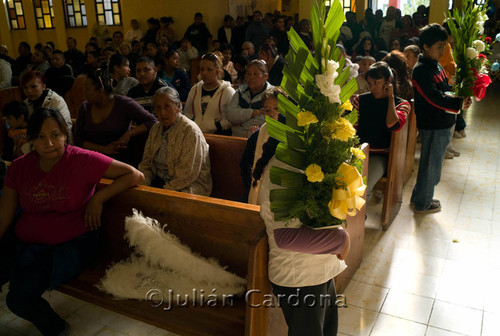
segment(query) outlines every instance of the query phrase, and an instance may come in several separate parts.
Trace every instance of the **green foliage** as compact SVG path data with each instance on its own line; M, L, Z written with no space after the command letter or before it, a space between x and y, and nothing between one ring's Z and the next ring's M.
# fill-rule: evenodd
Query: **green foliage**
M324 1L315 0L311 13L311 25L316 53L312 55L297 33L292 28L288 34L291 48L286 57L287 65L284 70L281 86L290 98L280 96L278 100L278 111L286 117L286 125L266 117L269 134L280 142L276 150L276 158L292 167L298 168L302 172L293 172L287 169L271 167L270 174L271 182L285 188L272 190L270 194L271 207L276 220L288 220L299 217L301 222L312 227L339 225L346 222L332 216L329 209L333 188L346 188L337 170L343 162L353 165L360 173L364 162L351 155L351 148L359 143L357 136L350 137L346 142L332 137L332 123L339 119L344 111L340 104L347 101L357 89L355 77L348 81L350 70L336 45L340 30L345 18L341 3L337 0L333 1L327 18ZM338 98L341 102L332 103L329 98L322 93L316 84L317 76L325 73L328 59L338 62L337 76L333 84L341 88ZM321 167L324 177L320 182L309 182L303 172L313 162ZM318 120L305 126L297 126L300 113L306 111L312 112ZM353 111L345 118L353 125L357 120L357 111Z

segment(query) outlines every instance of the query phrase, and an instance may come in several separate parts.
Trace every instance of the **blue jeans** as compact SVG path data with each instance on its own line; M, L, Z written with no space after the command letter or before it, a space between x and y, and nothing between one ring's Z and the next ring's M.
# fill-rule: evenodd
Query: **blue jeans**
M450 140L450 128L445 129L429 130L423 130L419 129L419 133L422 137L422 145L416 184L413 189L411 200L415 205L415 210L424 210L428 209L433 198L434 192L434 187L439 183L443 164L445 151Z

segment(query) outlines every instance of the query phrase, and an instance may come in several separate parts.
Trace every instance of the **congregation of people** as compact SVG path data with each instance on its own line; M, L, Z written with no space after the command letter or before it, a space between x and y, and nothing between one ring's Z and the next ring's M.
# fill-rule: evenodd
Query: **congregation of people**
M314 52L310 22L281 15L278 11L264 14L256 10L248 19L226 15L216 35L212 35L203 21L203 13L195 13L193 22L181 37L173 30L173 17L149 18L147 32L143 32L137 19L131 22L132 29L124 33L115 30L111 38L91 37L79 51L80 42L69 36L65 52L49 42L32 47L26 42L19 43L19 58L12 59L4 46L0 47L0 88L19 85L26 100L7 103L2 113L8 128L2 159L14 162L8 170L0 209L4 214L0 220L0 239L16 215L18 205L27 213L16 226L16 234L25 244L16 253L17 263L7 299L8 306L16 314L32 322L45 334L56 334L68 329L67 323L55 313L41 295L48 288L53 288L81 269L92 254L91 243L95 238L90 229L100 225L99 217L103 202L119 192L137 184L207 196L212 192L209 147L203 134L208 133L248 138L248 147L241 161L241 174L250 197L243 195L241 200L259 204L266 193L259 192L261 182L268 195L269 172L264 169L271 162L278 143L267 134L265 116L284 122L278 112L278 95L287 95L279 89L289 46L287 32L293 26L306 47ZM360 21L355 12L347 12L338 43L359 89L351 100L359 115L357 126L360 142L370 143L368 183L368 200L376 181L386 173L391 134L401 129L405 123L414 100L422 146L422 157L412 199L416 212L426 213L440 210L440 203L432 198L434 186L438 183L443 158L451 159L460 155L452 146L451 140L466 137L463 113L471 104L470 97L448 97L456 66L452 57L453 41L447 25L428 24L428 8L420 6L414 15L402 15L399 9L390 6L385 14L380 10L367 9ZM336 256L342 260L349 251L347 233L319 233L322 237L316 252L295 245L285 231L280 235L269 233L273 238L272 251L288 246L288 250L302 253L304 264L311 261L307 254L329 254L328 261ZM32 231L48 208L54 213L67 207L71 214L57 219L59 223L72 223L70 229L52 226L50 232L60 232L54 235ZM77 77L84 77L84 100L73 120L64 98ZM277 263L270 272L275 282L274 293L288 293L286 288L311 285L309 276L299 283L289 281ZM335 266L322 277L327 292L333 291L332 278L341 266ZM94 193L94 187L102 177L117 178L112 186ZM85 257L74 266L70 260L57 259L69 250ZM69 243L64 249L51 250L41 249L32 244ZM28 195L30 187L40 189L39 193L58 193L48 198L38 199ZM37 269L42 280L29 279L28 269L33 268L34 260L41 262ZM485 24L485 34L495 34L494 18ZM53 265L68 272L56 278L49 270ZM271 212L267 211L266 226L276 228ZM71 179L68 174L76 171L85 179ZM304 234L313 239L319 234L303 232L300 237L304 243ZM322 245L336 239L337 245L328 249ZM65 199L74 193L81 193L71 203ZM61 175L73 183L62 186ZM441 78L439 83L430 83L431 76ZM53 218L47 216L42 221L48 224ZM296 325L297 330L305 330L305 325ZM282 255L270 258L278 263Z

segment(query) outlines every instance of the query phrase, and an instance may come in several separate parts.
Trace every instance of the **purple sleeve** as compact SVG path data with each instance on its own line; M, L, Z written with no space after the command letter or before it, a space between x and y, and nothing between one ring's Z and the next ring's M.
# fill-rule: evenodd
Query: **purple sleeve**
M121 96L116 96L115 99L121 99L123 105L122 111L125 110L130 119L138 125L144 124L148 130L157 122L157 118L151 113L146 110L134 100L132 98Z
M304 225L299 228L281 228L273 230L276 243L279 248L296 252L312 254L337 254L343 251L346 240L346 231L339 229L332 229L314 230Z

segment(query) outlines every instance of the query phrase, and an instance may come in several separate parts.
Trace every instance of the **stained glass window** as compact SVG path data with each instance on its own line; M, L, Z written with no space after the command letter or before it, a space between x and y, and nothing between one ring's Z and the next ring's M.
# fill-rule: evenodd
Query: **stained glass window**
M54 13L53 4L52 0L33 0L33 2L35 13L35 17L38 29L49 29L54 28L54 21L53 23Z
M8 15L10 26L12 30L21 30L26 29L26 25L25 21L23 8L22 1L20 0L6 0Z
M87 21L85 4L84 0L63 0L63 6L65 13L65 17L66 27L87 27Z
M121 15L120 0L95 0L96 8L97 21L105 23L107 25L121 25Z

